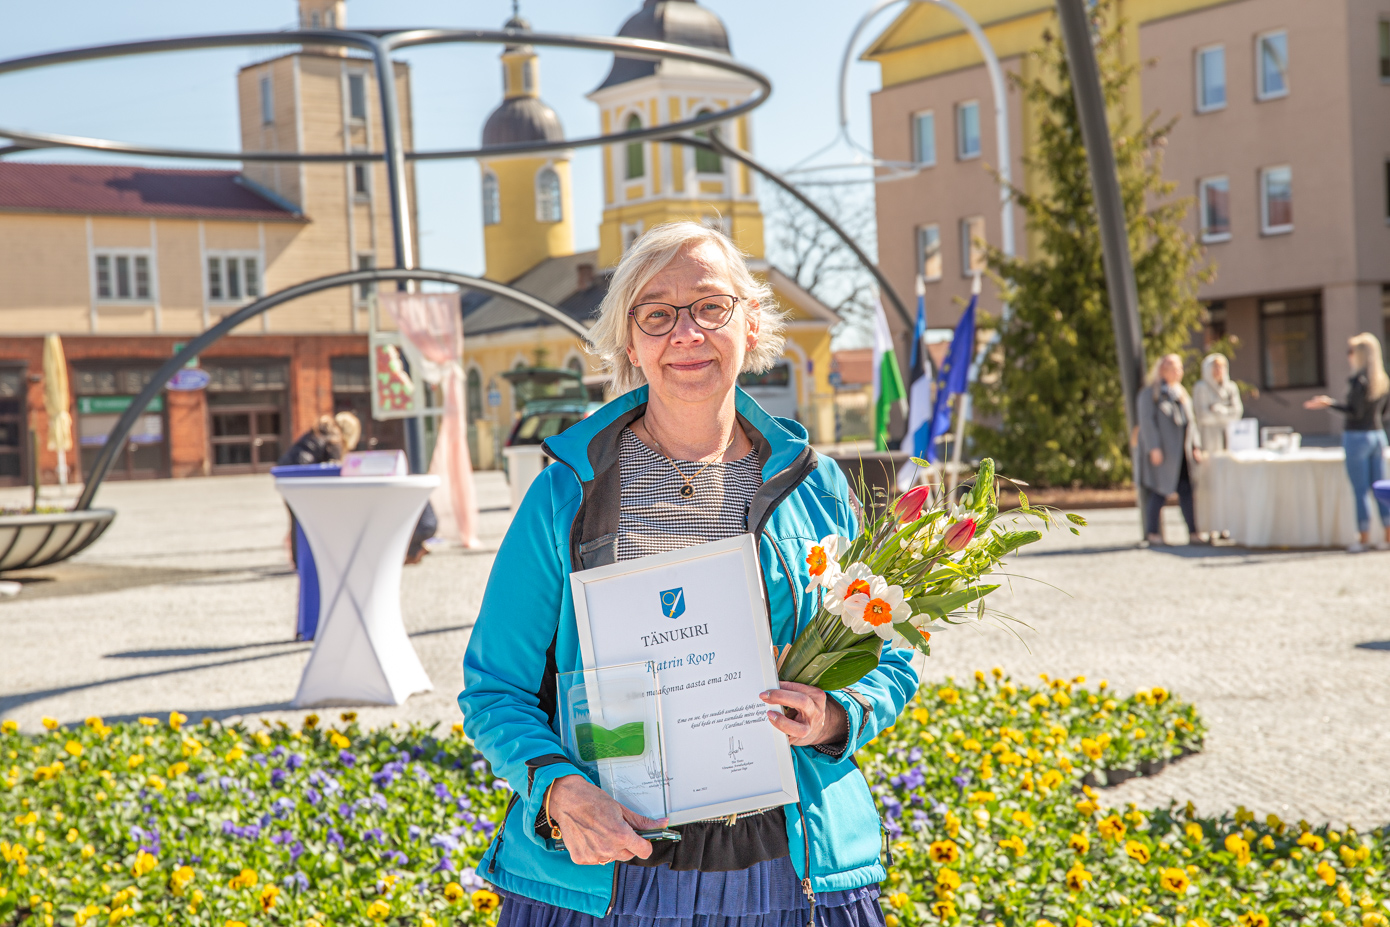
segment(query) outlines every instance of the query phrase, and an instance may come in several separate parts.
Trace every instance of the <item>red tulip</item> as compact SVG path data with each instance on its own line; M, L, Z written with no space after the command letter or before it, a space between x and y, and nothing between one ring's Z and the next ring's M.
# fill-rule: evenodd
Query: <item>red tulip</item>
M942 536L946 550L953 553L964 549L974 537L977 529L977 522L972 518L966 518L951 525Z
M929 498L931 490L929 486L919 486L913 488L898 498L893 505L893 512L902 524L917 520Z

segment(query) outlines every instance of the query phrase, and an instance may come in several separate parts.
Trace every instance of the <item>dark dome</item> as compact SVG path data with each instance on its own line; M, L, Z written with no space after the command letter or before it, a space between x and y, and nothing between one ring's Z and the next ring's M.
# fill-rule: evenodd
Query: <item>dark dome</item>
M513 29L527 31L531 31L531 25L529 21L519 15L515 15L507 20L503 25L503 29Z
M694 0L644 0L642 8L625 22L617 36L669 42L729 53L730 47L726 29L717 15ZM658 62L615 56L613 66L598 90L655 74Z
M549 106L537 98L520 96L505 100L487 119L482 134L482 147L487 147L535 141L559 141L564 139L563 128L557 115Z

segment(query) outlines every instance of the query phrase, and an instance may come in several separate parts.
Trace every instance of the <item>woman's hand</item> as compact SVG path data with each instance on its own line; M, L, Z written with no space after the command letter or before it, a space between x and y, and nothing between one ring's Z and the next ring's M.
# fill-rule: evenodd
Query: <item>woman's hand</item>
M1163 462L1164 456L1162 450L1159 448L1152 448L1149 453L1149 458L1153 466L1161 466Z
M819 688L793 682L781 682L781 689L774 689L761 693L760 698L768 704L782 706L787 711L768 711L769 720L775 728L787 735L792 746L813 746L817 744L834 743L844 740L848 732L848 719L843 708Z
M573 862L580 865L603 865L611 862L650 857L653 850L651 843L637 834L635 828L650 829L665 826L665 821L654 821L627 809L582 776L570 775L555 780L550 787L549 811L552 818L559 826L567 849Z
M1334 401L1331 396L1323 395L1319 395L1305 401L1303 405L1305 409L1315 410L1318 409L1324 409L1332 405Z
M1192 452L1193 462L1199 464L1203 462L1206 455L1202 448L1193 448Z

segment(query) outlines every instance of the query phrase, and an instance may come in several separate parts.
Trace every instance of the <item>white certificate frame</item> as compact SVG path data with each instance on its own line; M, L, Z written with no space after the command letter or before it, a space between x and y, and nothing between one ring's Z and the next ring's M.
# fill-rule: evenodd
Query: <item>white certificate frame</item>
M734 537L573 573L570 578L578 635L585 668L632 661L619 655L596 654L586 587L591 584L707 558L720 558L728 561L731 573L741 571L749 605L748 614L757 650L756 656L762 690L780 688L773 652L767 603L764 592L756 544L751 533ZM670 824L676 825L799 802L799 797L789 739L769 723L765 730L773 739L777 771L775 787L740 798L691 807L675 807L677 799L671 799ZM666 740L674 725L664 723L662 740L663 760L668 776L672 774Z

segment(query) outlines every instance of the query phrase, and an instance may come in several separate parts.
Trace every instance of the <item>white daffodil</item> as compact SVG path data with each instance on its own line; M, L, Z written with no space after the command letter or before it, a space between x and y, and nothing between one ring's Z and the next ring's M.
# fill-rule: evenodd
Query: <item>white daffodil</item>
M857 594L866 594L869 590L869 580L875 576L868 566L861 562L855 562L837 576L827 585L822 607L828 612L838 615L842 614L846 600Z
M909 616L907 623L917 630L926 640L930 641L933 634L943 629L946 625L935 622L929 615L922 614ZM892 637L892 646L907 649L915 649L916 645L899 632L895 630Z
M806 559L809 568L810 580L806 588L807 593L819 587L829 589L841 574L838 559L850 546L849 540L841 536L832 535L821 539L818 545L813 545Z
M891 640L895 635L893 622L907 620L911 614L911 607L905 600L901 586L889 585L880 576L872 576L868 581L868 591L864 592L855 587L855 592L846 599L842 607L841 618L849 629L856 634L874 633L884 640Z

